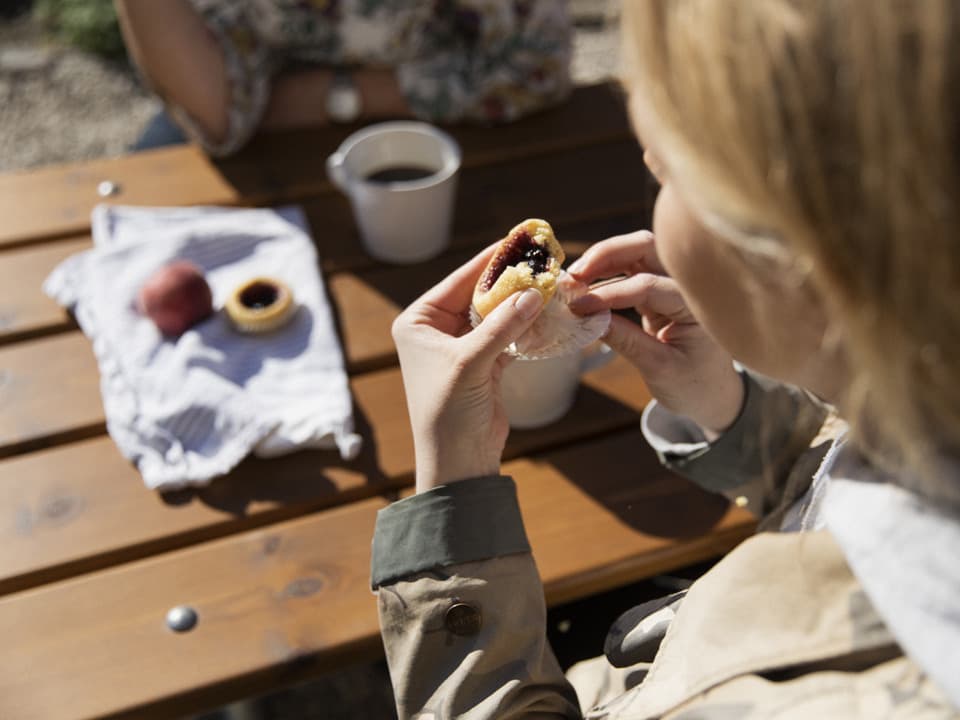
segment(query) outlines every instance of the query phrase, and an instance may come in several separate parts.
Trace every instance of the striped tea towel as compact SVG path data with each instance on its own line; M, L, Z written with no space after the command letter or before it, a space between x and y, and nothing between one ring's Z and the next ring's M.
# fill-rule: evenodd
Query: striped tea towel
M362 439L353 432L352 404L342 355L314 250L300 209L144 208L100 205L92 215L94 248L68 258L46 279L44 290L62 305L72 308L97 357L108 430L124 455L136 463L148 487L165 489L202 484L230 470L251 451L261 456L277 455L305 447L336 448L346 460L358 454ZM188 259L204 270L213 295L215 314L175 339L165 339L150 320L136 312L135 299L139 289L154 271L175 259ZM232 290L253 276L270 275L289 284L300 307L290 323L271 333L247 336L234 330L222 307Z

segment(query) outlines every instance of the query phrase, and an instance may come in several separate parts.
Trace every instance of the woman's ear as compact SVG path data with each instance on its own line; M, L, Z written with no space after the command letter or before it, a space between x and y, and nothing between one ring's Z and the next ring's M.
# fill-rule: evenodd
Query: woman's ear
M658 183L662 185L663 181L664 168L658 157L650 150L648 149L644 151L643 158L645 164Z

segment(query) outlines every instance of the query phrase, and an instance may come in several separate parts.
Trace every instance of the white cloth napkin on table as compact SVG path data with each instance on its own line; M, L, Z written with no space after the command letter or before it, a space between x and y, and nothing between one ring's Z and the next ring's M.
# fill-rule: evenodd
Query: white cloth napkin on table
M44 290L62 305L72 308L81 328L92 341L99 368L108 430L124 455L136 463L148 487L165 489L202 484L230 470L252 451L261 456L274 456L305 447L336 448L346 460L359 453L361 438L353 432L352 405L344 363L314 249L300 209L144 208L100 205L92 214L94 248L68 258L46 279ZM176 339L165 339L149 319L139 314L134 305L138 290L155 270L176 259L188 259L203 269L212 291L215 313ZM262 274L275 277L289 284L300 307L290 323L270 333L247 336L234 330L222 307L234 287Z

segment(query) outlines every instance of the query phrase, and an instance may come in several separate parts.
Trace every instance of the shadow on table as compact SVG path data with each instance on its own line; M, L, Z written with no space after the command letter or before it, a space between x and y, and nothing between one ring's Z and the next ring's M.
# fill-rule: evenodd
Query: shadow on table
M655 454L641 434L638 421L636 427L624 432L636 437L634 442L624 442L624 433L605 437L585 446L551 455L551 465L632 528L649 535L670 538L691 538L707 533L723 518L729 507L728 499L707 491L663 468ZM603 458L604 473L597 473L597 458Z
M296 515L310 509L318 509L370 496L394 485L379 466L376 442L368 418L358 407L354 406L355 429L364 439L360 455L352 461L341 460L336 450L306 450L275 458L248 458L230 473L214 480L208 486L161 493L161 498L167 505L176 506L199 502L239 517L250 515L261 505L276 506L290 511L283 514Z
M572 443L589 443L591 438L639 426L641 416L639 411L613 397L581 383L573 406L564 416L546 426L527 430L511 429L504 455L507 460L529 454L557 450L561 452Z

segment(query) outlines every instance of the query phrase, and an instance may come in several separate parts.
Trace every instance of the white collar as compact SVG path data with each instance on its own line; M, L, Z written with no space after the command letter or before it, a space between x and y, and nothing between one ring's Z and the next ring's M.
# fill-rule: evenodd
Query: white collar
M823 469L830 475L822 511L825 524L840 546L850 567L905 652L914 659L943 690L954 705L960 706L960 513L955 509L945 510L910 492L888 482L847 443L837 453L831 466ZM944 468L956 475L954 481L960 484L960 470L955 462Z

